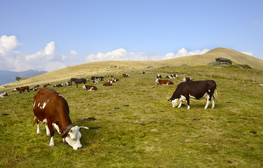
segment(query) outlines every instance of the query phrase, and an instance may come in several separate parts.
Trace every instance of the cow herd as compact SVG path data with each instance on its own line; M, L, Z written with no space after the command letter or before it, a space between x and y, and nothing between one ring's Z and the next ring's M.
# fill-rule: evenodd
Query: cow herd
M68 104L64 97L59 93L52 89L46 88L52 83L47 83L41 89L38 84L30 89L29 90L29 86L18 87L13 90L13 92L30 92L30 90L36 91L38 90L34 97L33 110L35 116L34 123L37 123L37 134L41 133L40 132L39 123L45 123L46 130L46 134L51 136L49 146L54 146L54 139L53 141L54 132L53 125L58 133L62 135L63 142L67 142L75 150L80 149L82 146L80 142L81 135L80 128L89 129L88 127L80 126L73 126L69 116L69 109ZM193 81L190 77L185 77L183 82L179 83L173 95L167 100L172 103L172 107L176 107L180 108L183 101L187 101L187 108L190 109L190 98L200 99L205 97L206 101L205 110L208 106L212 100L212 108L216 107L215 106L215 100L214 93L216 93L216 82L212 80L197 81ZM72 78L64 84L57 84L52 86L55 87L72 86L72 82L75 82L77 89L79 84L84 84L82 88L86 89L88 91L94 91L99 89L94 85L102 81L106 78L112 77L112 79L107 81L103 83L103 87L107 87L120 80L115 78L111 75L110 76L100 77L92 77L91 80L93 85L85 85L90 79L82 78ZM157 74L155 83L158 85L175 85L170 79L179 77L175 74L167 75L163 81L161 74ZM0 97L3 97L9 95L5 92L0 92ZM126 78L130 76L125 73L121 77ZM145 72L141 73L145 75Z

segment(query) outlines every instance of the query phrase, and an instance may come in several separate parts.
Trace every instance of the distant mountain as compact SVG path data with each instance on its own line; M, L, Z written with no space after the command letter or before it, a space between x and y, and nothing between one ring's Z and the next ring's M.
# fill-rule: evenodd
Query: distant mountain
M4 71L0 70L0 86L6 84L13 82L14 82L17 80L14 78L19 77L32 77L37 76L48 72L46 71L40 71L30 70L18 72L8 71Z

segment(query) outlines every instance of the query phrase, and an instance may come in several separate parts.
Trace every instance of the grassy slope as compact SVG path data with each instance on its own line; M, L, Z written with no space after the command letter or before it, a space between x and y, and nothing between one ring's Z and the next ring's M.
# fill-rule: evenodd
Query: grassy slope
M141 70L134 69L124 70L120 69L116 70L92 72L97 75L113 75L121 80L110 87L102 87L102 83L97 85L98 91L90 92L74 86L55 89L65 97L69 104L71 118L74 125L83 125L91 127L102 127L97 130L82 130L82 141L83 149L76 151L61 141L60 136L56 133L54 138L56 146L52 148L48 146L50 138L45 135L44 125L41 127L42 135L36 135L36 126L31 125L33 118L32 105L35 92L18 94L11 92L11 88L6 90L10 95L0 100L0 141L1 145L0 158L0 167L85 167L221 167L263 167L263 125L262 100L263 92L262 87L257 84L263 82L263 71L252 69L242 69L231 67L224 67L218 68L202 66L192 67L165 67L145 70L146 74L141 74ZM191 110L187 110L185 106L179 109L171 107L171 104L167 102L167 97L171 96L177 85L184 76L189 76L194 80L214 79L218 86L218 101L215 109L204 110L205 100L191 100ZM165 75L177 72L180 78L172 79L176 86L157 86L154 81L158 73ZM90 77L90 74L81 68L75 66L70 70L83 70L81 73L71 72L77 74L88 73L82 77ZM129 71L130 78L121 78L121 73ZM57 71L57 75L63 76L65 69ZM83 121L89 117L95 117L96 121ZM110 63L104 62L103 67L108 67ZM63 82L57 77L57 83ZM8 116L1 116L7 112ZM249 133L256 130L256 134ZM256 82L253 83L253 76Z
M10 83L13 87L28 85L32 87L33 86L39 84L43 85L50 82L61 81L66 82L72 77L79 77L95 75L99 73L105 73L115 71L119 71L123 70L123 72L132 70L136 69L139 70L147 70L147 67L151 66L157 68L169 66L178 66L184 64L191 66L205 65L210 62L214 62L215 58L222 57L232 59L233 63L246 64L250 65L253 68L263 70L263 60L258 58L241 53L231 49L223 48L217 48L210 51L205 54L201 55L188 56L158 61L108 61L94 62L73 66L58 70L24 80L22 81ZM109 65L115 65L119 67L113 69L109 69ZM0 86L0 89L3 90L3 86Z

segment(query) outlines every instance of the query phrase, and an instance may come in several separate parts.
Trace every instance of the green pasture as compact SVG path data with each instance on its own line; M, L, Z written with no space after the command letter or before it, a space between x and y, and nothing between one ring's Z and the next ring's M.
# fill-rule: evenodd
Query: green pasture
M254 69L242 69L234 67L216 67L194 66L192 67L169 67L127 70L99 72L95 75L112 75L121 80L108 87L103 87L101 82L97 85L98 91L87 91L82 88L82 83L77 89L75 84L54 89L64 96L69 105L71 119L74 125L81 125L99 129L81 130L82 136L81 141L83 148L76 151L68 145L62 142L61 136L56 132L54 137L55 147L49 147L50 137L45 134L45 127L41 125L41 134L36 134L36 125L32 125L34 116L32 109L35 92L25 93L11 92L15 88L10 87L0 91L5 91L10 95L0 99L0 167L107 167L222 167L263 167L263 86L258 85L263 83L263 71ZM218 97L215 105L215 109L211 109L211 103L205 111L205 100L190 100L191 110L187 110L186 105L179 108L172 108L172 104L167 101L181 81L186 75L194 80L216 80ZM164 77L169 74L177 74L178 78L170 79L176 85L168 86L156 85L155 80L158 73ZM66 80L58 82L55 76L52 85L66 82ZM122 79L122 73L128 73L130 77ZM86 120L92 117L96 120ZM90 79L90 75L83 76Z

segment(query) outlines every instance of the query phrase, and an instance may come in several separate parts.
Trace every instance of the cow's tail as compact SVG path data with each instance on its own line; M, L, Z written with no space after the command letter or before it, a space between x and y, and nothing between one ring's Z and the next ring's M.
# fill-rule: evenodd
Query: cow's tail
M32 125L36 124L38 119L35 117L34 118Z
M215 89L215 98L216 102L218 102L218 98L217 89Z

